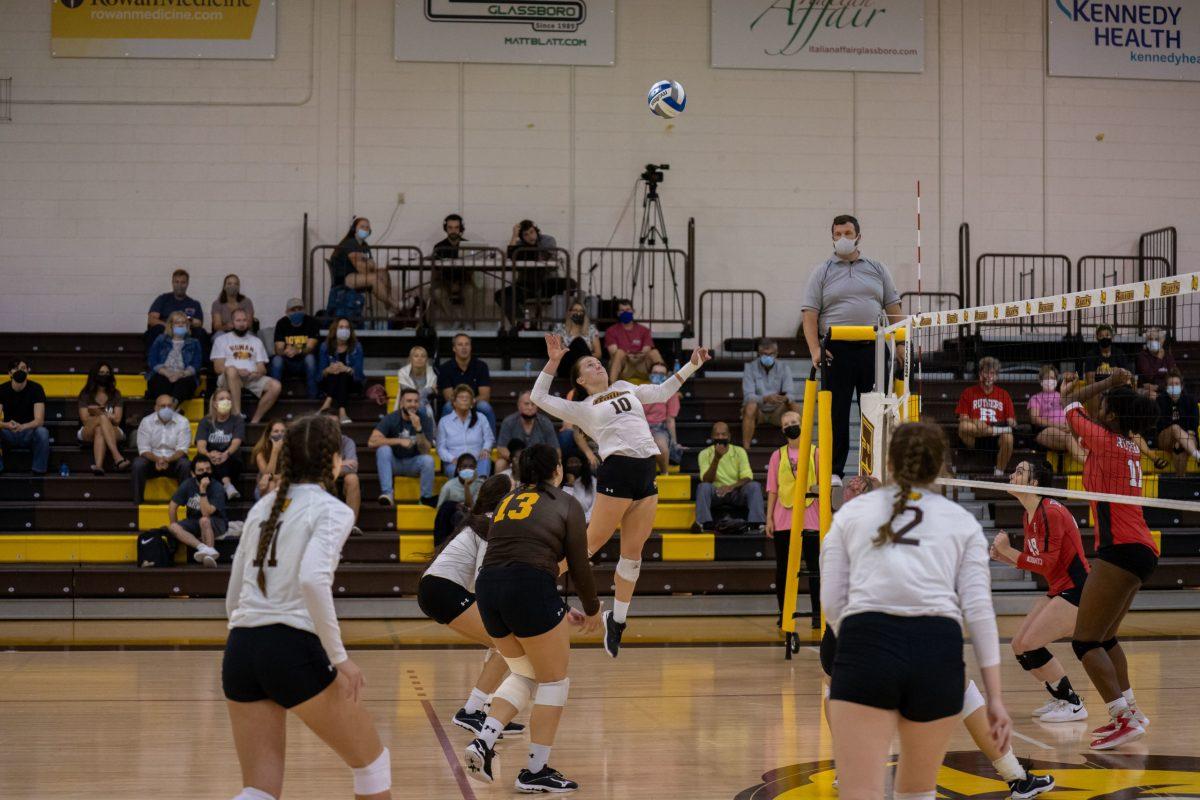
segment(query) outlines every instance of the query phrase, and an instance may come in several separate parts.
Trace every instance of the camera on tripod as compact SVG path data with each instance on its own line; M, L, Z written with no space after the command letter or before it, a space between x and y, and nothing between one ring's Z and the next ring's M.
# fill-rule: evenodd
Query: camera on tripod
M664 181L665 177L663 172L670 169L670 164L663 164L659 165L653 164L647 164L644 171L640 176L640 179L648 183L653 184L659 183Z

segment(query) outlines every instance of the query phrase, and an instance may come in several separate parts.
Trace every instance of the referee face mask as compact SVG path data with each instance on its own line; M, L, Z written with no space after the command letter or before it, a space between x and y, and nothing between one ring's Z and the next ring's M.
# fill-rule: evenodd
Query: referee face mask
M860 237L852 239L844 236L834 240L834 252L839 256L845 258L851 256L858 248Z

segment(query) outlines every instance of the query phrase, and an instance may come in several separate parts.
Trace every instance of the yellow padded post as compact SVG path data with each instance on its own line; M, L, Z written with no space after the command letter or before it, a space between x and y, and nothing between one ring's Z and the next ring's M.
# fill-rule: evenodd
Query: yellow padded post
M662 543L661 557L663 561L715 561L715 536L711 533L662 533L661 537Z
M875 326L840 326L836 325L829 328L829 336L832 341L876 341L877 335Z

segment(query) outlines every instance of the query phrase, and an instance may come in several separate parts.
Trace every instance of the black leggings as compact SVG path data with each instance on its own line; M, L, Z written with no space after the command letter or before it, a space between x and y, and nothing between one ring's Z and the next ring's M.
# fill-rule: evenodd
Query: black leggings
M326 375L320 379L320 389L324 394L332 399L334 408L344 408L347 404L351 394L358 394L362 392L362 385L355 380L352 371L334 374Z
M244 467L243 463L239 455L235 454L220 464L212 464L212 473L214 478L221 481L227 478L236 483Z
M173 382L157 372L148 379L146 397L152 401L159 396L165 394L172 396L178 404L191 399L195 396L198 386L198 382L195 376L185 377Z
M816 531L806 530L802 532L802 565L800 569L801 577L807 572L810 598L815 608L819 603L819 570L817 564L819 552L819 539ZM778 531L774 532L775 560L775 592L780 613L782 615L786 593L787 567L791 545L791 531ZM813 614L813 627L819 627L819 617Z

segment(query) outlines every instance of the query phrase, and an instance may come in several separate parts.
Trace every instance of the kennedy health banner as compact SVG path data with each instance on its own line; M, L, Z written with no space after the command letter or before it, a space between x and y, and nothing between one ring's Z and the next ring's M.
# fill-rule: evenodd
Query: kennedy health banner
M814 70L909 72L923 72L924 34L924 0L711 0L711 39L712 67Z
M615 60L615 0L533 0L529 2L497 2L486 0L395 0L395 27L394 58L400 61L433 61L581 65L612 65Z
M1133 0L1125 2L1109 0L1047 0L1049 75L1167 80L1200 80L1200 0Z
M61 57L274 59L276 52L276 0L51 0L51 50L53 56Z

